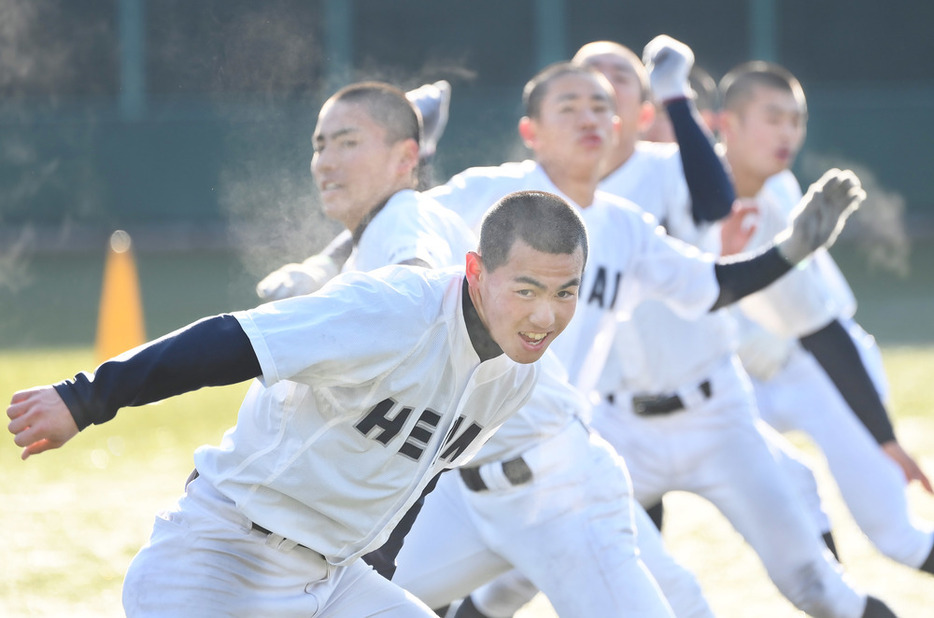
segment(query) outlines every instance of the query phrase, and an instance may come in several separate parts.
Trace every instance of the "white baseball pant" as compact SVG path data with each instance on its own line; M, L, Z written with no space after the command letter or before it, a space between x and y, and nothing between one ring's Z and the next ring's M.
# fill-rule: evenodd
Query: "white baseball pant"
M642 504L655 504L667 491L682 490L702 496L720 510L757 553L773 582L786 598L801 610L815 617L860 618L867 599L850 587L821 539L821 534L756 426L755 407L751 387L735 355L719 365L709 376L710 397L687 397L687 408L664 415L637 416L625 397L615 397L615 405L604 403L594 409L593 426L622 454L630 470L635 498Z
M811 354L798 347L782 371L768 381L752 380L761 417L780 432L799 430L807 434L824 454L830 471L855 522L880 552L898 562L916 568L923 564L934 544L934 535L929 524L925 526L911 517L907 501L905 477L898 465L886 456L870 433L855 415L832 382ZM855 322L850 321L847 326L881 395L885 399L887 388L881 354L873 338L862 330Z
M329 565L322 556L277 535L261 532L204 478L192 480L176 509L157 516L149 544L142 548L131 563L125 578L123 593L124 608L128 617L202 618L206 616L240 616L315 617L378 616L408 618L436 618L429 609L408 593L379 575L359 559L344 567Z
M514 566L529 578L547 597L561 618L604 616L672 616L671 610L637 553L628 477L623 463L606 443L575 420L560 433L522 453L532 473L532 480L516 486L508 484L476 492L467 487L456 470L444 474L426 501L399 555L393 580L434 608L445 606Z

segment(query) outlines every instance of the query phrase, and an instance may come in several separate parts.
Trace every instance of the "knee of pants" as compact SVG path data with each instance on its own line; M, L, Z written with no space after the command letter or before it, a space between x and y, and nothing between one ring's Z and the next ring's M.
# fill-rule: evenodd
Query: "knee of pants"
M840 610L831 592L832 587L826 581L826 572L830 565L820 565L810 562L795 569L784 577L773 577L774 582L780 591L794 606L808 615L816 618L827 617L833 618L840 615Z
M932 536L931 532L914 527L907 521L901 525L897 525L894 519L879 525L864 525L862 529L867 537L880 553L897 562L915 568L922 564L932 549Z

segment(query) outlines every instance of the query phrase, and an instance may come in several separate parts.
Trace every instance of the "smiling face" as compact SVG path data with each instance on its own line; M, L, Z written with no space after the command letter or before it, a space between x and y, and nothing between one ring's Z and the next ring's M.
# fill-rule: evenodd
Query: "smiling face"
M517 239L512 245L505 263L491 271L485 268L479 255L472 253L467 256L467 276L472 301L491 336L509 358L519 363L529 363L537 361L556 337L564 330L575 312L585 258L582 247L577 247L573 253L547 253L535 249L521 239Z
M413 187L413 171L417 163L418 144L413 139L404 139L393 142L387 138L387 130L373 119L363 104L354 102L330 101L322 107L313 137L314 153L311 162L311 171L320 194L323 210L327 216L341 222L350 230L355 230L366 214L399 190Z
M536 158L549 174L565 174L577 176L599 175L600 165L615 142L616 117L612 95L599 75L588 72L560 74L548 83L537 112L533 118L525 117L520 123L520 132L528 147L534 151Z
M791 166L804 140L806 113L801 103L792 92L763 85L756 85L750 91L748 98L739 105L724 112L721 124L721 137L726 147L727 157L734 174L740 181L747 179L760 183L769 177Z

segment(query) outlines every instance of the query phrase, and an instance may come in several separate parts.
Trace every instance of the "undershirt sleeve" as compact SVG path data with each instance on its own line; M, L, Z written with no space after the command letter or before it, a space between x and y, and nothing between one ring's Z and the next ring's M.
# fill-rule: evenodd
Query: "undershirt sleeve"
M702 126L691 102L685 97L666 102L666 110L669 115L679 147L684 175L690 194L693 219L696 223L717 221L727 216L731 211L735 196L734 188L723 161L717 156L711 138Z
M844 326L837 320L833 320L830 324L811 334L800 338L801 345L814 356L855 414L866 427L879 444L895 440L894 430L886 409L864 365L854 342Z
M767 286L791 270L792 266L780 253L775 245L747 260L749 254L740 254L742 259L721 258L715 265L715 275L720 288L719 296L710 310L713 311L729 305L750 294Z
M121 407L142 405L208 386L219 386L238 383L261 375L260 364L247 336L233 315L225 314L201 320L127 353L104 362L91 374L84 372L53 386L67 406L80 431L92 424L101 424L113 418Z

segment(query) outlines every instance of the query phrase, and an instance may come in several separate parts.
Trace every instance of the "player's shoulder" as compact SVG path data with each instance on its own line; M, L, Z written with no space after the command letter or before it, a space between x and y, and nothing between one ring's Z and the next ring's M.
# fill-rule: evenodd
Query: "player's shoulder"
M655 217L630 200L599 189L595 194L595 198L591 207L593 214L606 221L606 224L616 231L626 229L633 233L641 234L654 231L660 224ZM591 217L588 223L588 230L595 224L590 222L597 217ZM584 219L588 219L586 212Z
M679 144L670 142L653 142L644 140L636 141L634 155L635 156L649 160L669 160L678 158L680 154Z
M603 209L617 217L619 217L629 220L654 220L653 216L642 209L639 205L632 201L619 195L600 189L595 192L592 207Z
M455 177L470 178L478 177L489 178L507 178L518 179L525 178L536 169L537 165L535 161L526 159L528 160L509 162L494 166L484 166L470 167L455 175Z
M760 203L760 208L770 205L788 213L798 204L803 195L800 184L793 172L788 168L769 177L765 182L757 197Z

